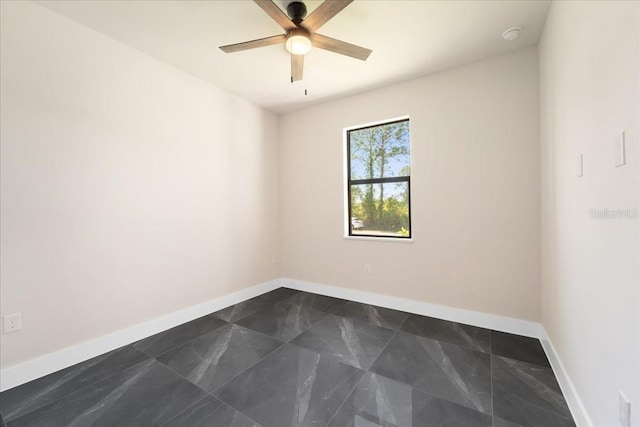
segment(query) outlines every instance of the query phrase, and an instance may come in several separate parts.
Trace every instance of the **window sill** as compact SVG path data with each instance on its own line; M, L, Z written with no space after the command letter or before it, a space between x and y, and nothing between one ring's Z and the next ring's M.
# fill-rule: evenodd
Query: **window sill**
M393 243L413 243L414 239L412 238L403 238L383 237L361 236L347 236L343 236L344 241L345 240L368 241L390 242Z

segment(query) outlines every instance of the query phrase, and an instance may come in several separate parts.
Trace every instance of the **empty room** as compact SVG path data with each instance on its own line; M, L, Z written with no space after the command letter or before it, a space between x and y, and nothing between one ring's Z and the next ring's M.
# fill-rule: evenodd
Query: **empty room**
M640 427L640 1L452 0L157 0L0 0L0 426L431 427Z

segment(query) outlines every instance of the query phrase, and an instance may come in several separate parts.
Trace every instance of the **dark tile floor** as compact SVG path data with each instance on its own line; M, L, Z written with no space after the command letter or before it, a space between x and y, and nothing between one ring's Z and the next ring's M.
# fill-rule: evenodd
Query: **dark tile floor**
M333 427L417 427L421 426L552 427L574 426L571 415L538 339L533 339L318 295L281 288L15 388L0 394L0 411L7 426L108 426Z

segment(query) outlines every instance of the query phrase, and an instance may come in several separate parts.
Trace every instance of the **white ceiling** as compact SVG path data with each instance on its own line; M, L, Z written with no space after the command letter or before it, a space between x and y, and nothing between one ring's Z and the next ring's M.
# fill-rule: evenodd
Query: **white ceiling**
M276 112L290 111L305 104L314 103L428 74L537 44L539 40L550 3L546 1L510 0L440 1L356 0L321 28L318 33L372 49L373 53L366 62L314 48L305 58L305 80L291 84L290 79L290 58L282 44L229 54L222 53L218 46L284 33L280 27L250 0L176 1L136 1L56 0L38 2L48 8L261 106ZM502 32L511 26L520 26L523 30L519 39L513 42L506 42L501 37ZM318 0L305 1L310 14L322 1ZM275 0L285 11L288 0ZM308 96L303 93L306 85Z

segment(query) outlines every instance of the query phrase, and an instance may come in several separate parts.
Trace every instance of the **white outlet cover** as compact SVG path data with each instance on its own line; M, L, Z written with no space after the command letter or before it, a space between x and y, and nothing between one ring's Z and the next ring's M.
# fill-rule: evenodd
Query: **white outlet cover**
M14 313L14 314L3 316L3 333L9 333L18 331L22 329L21 313Z
M618 167L622 166L626 164L625 145L625 133L624 131L616 135L614 144L615 156L615 166Z

